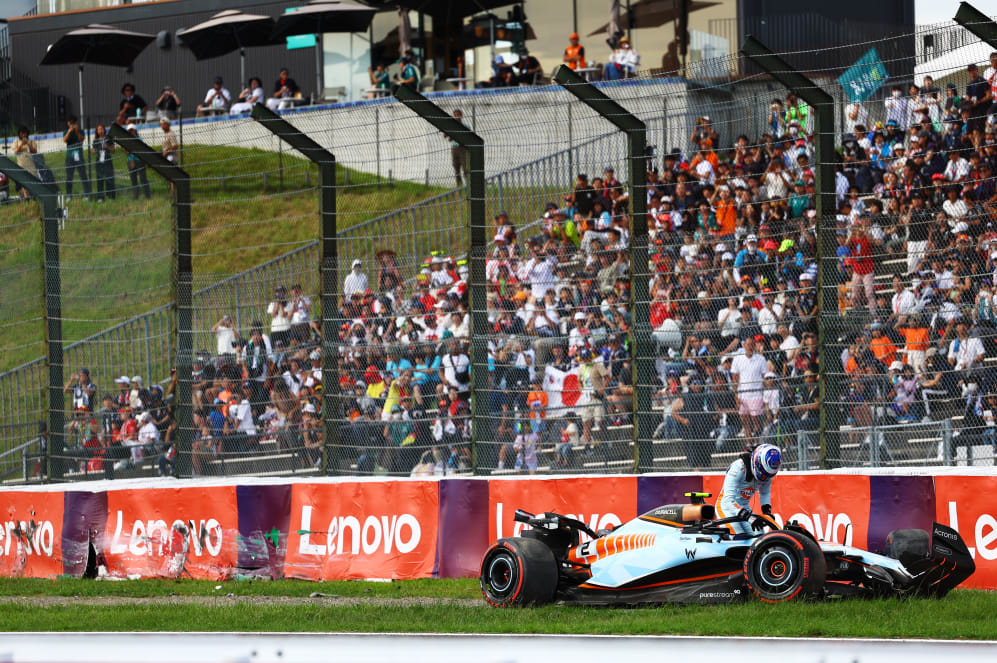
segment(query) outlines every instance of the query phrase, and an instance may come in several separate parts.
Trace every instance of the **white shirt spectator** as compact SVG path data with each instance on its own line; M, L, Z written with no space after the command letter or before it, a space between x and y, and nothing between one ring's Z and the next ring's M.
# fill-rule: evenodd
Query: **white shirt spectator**
M868 112L861 103L855 102L846 105L845 110L846 119L845 120L847 133L856 133L855 125L862 125L867 129L869 128L868 119Z
M462 353L454 354L448 353L442 357L441 365L444 375L445 381L448 386L456 386L459 390L463 391L468 389L470 385L469 380L465 382L458 381L457 373L468 373L470 366L470 362L468 356Z
M138 432L138 444L142 446L153 444L159 440L159 432L155 425L151 420L147 420L145 424L141 426Z
M757 316L757 322L763 333L767 335L775 334L778 321L777 313L767 306L759 310Z
M779 388L774 388L772 389L765 389L763 392L763 400L765 409L770 412L773 417L777 417L781 406L781 393Z
M968 369L976 365L983 357L985 353L982 343L978 337L970 336L965 339L961 339L957 338L950 342L947 358L955 360L954 369L957 371Z
M252 416L251 404L247 398L243 397L239 404L234 407L234 413L232 416L235 422L237 431L249 435L255 435L257 431Z
M731 366L731 373L738 376L738 385L737 392L739 396L753 398L761 398L763 389L763 377L767 370L767 361L756 351L750 358L743 354L735 356Z
M268 305L267 314L271 316L271 333L286 332L290 330L290 304L286 302L283 306L278 301L273 301Z
M368 277L362 270L360 260L354 260L351 271L344 280L343 295L347 299L355 292L362 293L368 289Z
M213 87L208 90L204 98L203 106L212 108L212 110L223 111L227 109L231 99L231 95L228 89L223 86L217 90Z
M969 210L965 202L962 198L957 198L955 202L946 199L942 206L943 210L950 219L960 220L967 216ZM951 221L949 225L954 225Z
M906 128L907 114L907 99L901 95L888 97L884 100L884 104L886 112L886 122L895 121L901 129Z
M540 258L534 257L525 263L520 270L522 280L530 284L532 294L538 301L542 300L548 290L555 288L557 280L554 271L557 259L548 257Z
M970 170L970 163L960 155L955 161L949 160L946 166L944 173L945 179L950 182L955 182L967 177Z
M714 183L715 175L712 164L708 160L704 159L695 166L695 172L700 181L712 184Z
M219 325L215 331L216 339L216 347L218 356L235 353L234 342L236 338L234 328L230 325Z
M895 315L904 315L913 311L916 304L916 299L912 291L905 288L899 293L895 293L892 298L892 310Z
M265 102L265 93L262 87L257 86L251 90L250 96L244 101L235 103L231 106L230 113L235 114L247 113L252 111L252 107L256 104L261 104Z

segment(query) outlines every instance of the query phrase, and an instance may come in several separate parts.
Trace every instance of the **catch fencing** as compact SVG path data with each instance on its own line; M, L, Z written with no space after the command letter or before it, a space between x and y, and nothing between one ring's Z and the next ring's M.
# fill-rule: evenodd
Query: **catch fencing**
M823 73L787 52L776 69L751 54L698 62L685 71L627 76L620 80L433 95L427 113L385 100L285 113L290 127L336 158L335 185L322 185L316 165L260 121L238 118L186 123L178 162L192 182L190 202L149 172L150 187L122 147L112 155L118 199L80 188L78 162L62 151L43 155L60 191L59 259L64 385L54 386L44 360L27 361L0 376L6 421L26 425L45 419L52 390L65 391L67 431L58 431L53 474L80 479L153 473L417 475L717 470L762 441L782 447L787 467L803 470L839 466L992 464L995 434L993 243L991 114L968 96L952 101L970 82L947 61L931 88L909 89L914 62L898 44L913 34L822 50ZM33 204L5 205L11 242L0 269L18 277L16 295L2 306L6 356L36 356L43 351L41 328L51 316L36 307L51 259L40 260ZM472 170L467 149L432 123L460 109L465 131L484 142L484 168ZM856 64L887 73L858 100L834 78ZM935 49L979 43L961 23L933 27ZM190 254L178 257L174 237L179 209L190 214ZM190 320L178 319L174 292L186 277L194 289ZM114 444L116 427L150 426L142 443ZM158 153L169 140L159 129L141 128L136 136ZM595 89L620 109L610 112L577 100ZM619 131L623 118L646 138L647 150L634 154L634 130ZM84 366L99 389L91 395L73 379ZM179 355L175 338L190 329L193 354ZM152 421L119 422L124 403ZM806 106L812 90L831 93L826 107ZM2 450L27 442L20 431L4 438ZM178 426L172 413L187 407L191 423ZM799 68L811 71L812 80L787 77Z

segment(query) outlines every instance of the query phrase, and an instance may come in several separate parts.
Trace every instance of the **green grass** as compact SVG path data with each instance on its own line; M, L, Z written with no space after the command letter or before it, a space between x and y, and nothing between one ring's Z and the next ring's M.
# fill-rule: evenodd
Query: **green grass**
M195 283L200 286L250 268L318 237L317 169L300 159L255 149L187 145L184 166L194 180L192 220ZM69 219L60 235L63 295L63 336L69 343L110 327L109 321L123 320L170 301L171 283L172 210L166 183L150 171L153 199L133 201L130 192L119 191L117 200L100 205L74 198L67 204ZM0 373L43 355L41 240L40 210L36 204L11 204L0 207L0 273L4 278L4 296L0 297L0 328L3 334ZM442 188L402 182L387 186L371 175L339 168L337 174L338 225L341 230L442 192ZM128 181L124 155L119 153L114 160L119 187ZM60 180L63 154L52 154L46 158Z
M446 599L480 599L476 580L426 580L386 583L344 582L313 583L288 581L269 582L249 581L219 583L186 581L94 582L74 579L44 580L0 579L0 597L100 596L163 597L162 601L138 605L32 605L29 598L0 610L0 630L191 630L231 630L399 632L605 634L660 634L898 638L997 639L997 622L993 619L997 598L993 592L958 590L942 600L864 600L771 605L754 602L722 606L672 606L612 609L560 606L505 611ZM352 605L331 604L320 599L289 604L268 602L264 597L307 597L312 591L344 597L427 597L439 600L410 607L376 600ZM260 596L259 602L226 603L226 599L200 604L172 602L169 594L224 597L231 593L237 596Z

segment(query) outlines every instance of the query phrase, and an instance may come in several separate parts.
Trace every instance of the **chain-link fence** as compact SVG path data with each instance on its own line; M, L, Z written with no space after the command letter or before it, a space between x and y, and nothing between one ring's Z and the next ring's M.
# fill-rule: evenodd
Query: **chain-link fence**
M171 185L122 149L88 136L82 159L50 140L22 161L58 187L61 312L66 423L53 471L75 478L171 473L186 475L381 474L412 475L719 470L758 442L777 444L791 469L864 465L993 464L997 397L995 333L994 123L986 48L960 24L933 26L934 50L914 63L895 42L921 33L822 51L823 70L807 55L805 79L790 79L798 54L784 53L781 72L744 56L697 63L685 71L652 76L608 65L598 89L618 105L613 112L580 100L594 88L582 83L434 95L435 113L457 118L484 143L484 171L472 170L469 149L399 102L379 100L327 110L287 112L288 127L336 157L335 186L321 186L320 167L264 122L245 117L185 122L175 158L191 181L191 203L172 201ZM15 285L1 303L6 373L0 376L5 423L36 426L47 412L49 374L43 361L43 266L35 205L5 204L2 270ZM141 126L134 133L155 152L169 156L179 127ZM186 256L193 299L189 320L173 304ZM190 213L189 254L177 256L178 209ZM2 452L35 439L37 429L4 436ZM809 89L831 92L831 109L806 105ZM176 337L189 328L192 354L177 357ZM172 414L187 407L191 424L177 428ZM483 178L483 200L472 195L474 177ZM833 137L834 152L817 146Z

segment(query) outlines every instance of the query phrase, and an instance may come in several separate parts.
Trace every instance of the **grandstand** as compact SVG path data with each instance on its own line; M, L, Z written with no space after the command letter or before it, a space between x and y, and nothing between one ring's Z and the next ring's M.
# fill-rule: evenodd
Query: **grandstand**
M398 103L381 100L285 114L285 119L339 157L356 179L337 183L337 190L372 192L338 212L339 310L320 311L319 236L283 241L280 213L219 225L210 220L227 178L205 177L194 200L195 232L207 241L195 279L193 430L177 431L170 414L179 376L172 375L171 308L121 319L113 331L66 341L66 374L85 366L101 391L88 393L87 380L67 386L64 476L73 480L175 473L176 444L189 439L192 475L360 475L429 476L632 472L637 468L658 471L720 470L746 448L764 441L781 446L792 469L840 466L993 465L997 434L997 137L997 61L957 63L933 53L939 69L895 70L908 60L878 60L889 80L862 98L850 97L836 79L872 48L891 53L886 36L881 43L849 44L824 52L827 69L807 74L835 98L834 126L817 126L816 113L794 93L735 58L600 85L600 89L646 125L651 152L629 161L625 136L557 85L430 95L448 114L460 108L486 148L486 247L483 257L469 252L468 188L452 188L462 150ZM285 150L260 124L246 118L187 123L184 162L195 167L209 145L250 146L259 171L283 178ZM43 418L41 360L0 376L9 421L27 426ZM16 430L0 466L13 480L41 480L35 431ZM264 244L288 245L289 253L238 274L211 269L211 255L253 250ZM415 204L387 208L378 192L400 180L422 184L431 195ZM633 195L646 195L648 264L634 264ZM73 298L128 295L128 287L114 281L64 291ZM636 331L649 329L653 371L633 371ZM245 204L315 191L310 178L288 193L242 190ZM101 223L91 204L70 197L68 223ZM127 237L65 246L67 250L128 252ZM932 26L937 42L967 46L966 27ZM134 361L108 352L148 342L162 342ZM471 301L469 280L480 266L487 299ZM836 154L816 154L819 136L834 134ZM627 179L633 164L647 172L646 192ZM338 375L322 375L323 352L335 352ZM647 279L649 300L634 301L634 279ZM835 207L818 214L820 195L832 193ZM323 424L336 426L340 443L323 439ZM832 164L835 179L818 183L820 167ZM639 394L648 394L651 412L635 412ZM641 414L655 422L652 430L633 430ZM471 388L474 371L485 373L485 390ZM486 329L470 329L476 311L488 319ZM323 323L333 322L339 335L323 338ZM53 168L60 191L67 190L61 168ZM640 304L650 312L647 320L634 319ZM138 132L154 145L154 129Z

